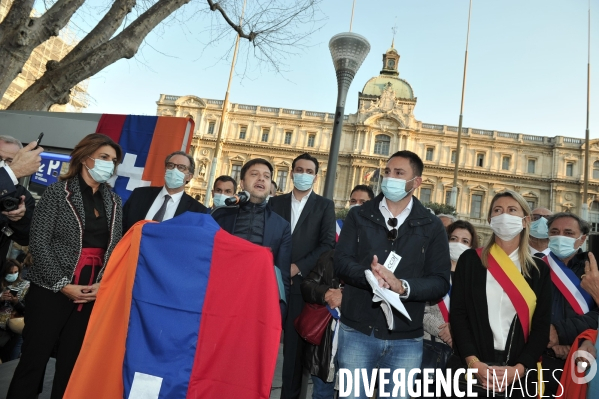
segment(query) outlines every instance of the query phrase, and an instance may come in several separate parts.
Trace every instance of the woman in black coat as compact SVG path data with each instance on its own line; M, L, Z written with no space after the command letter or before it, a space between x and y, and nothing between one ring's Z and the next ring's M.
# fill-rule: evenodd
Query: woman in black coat
M38 387L44 376L45 367L54 350L56 359L55 373L51 397L55 399L62 398L80 350L105 267L112 251L121 238L122 220L121 198L113 192L107 182L115 173L122 154L120 146L107 136L100 134L89 134L73 149L68 172L57 182L47 188L35 209L31 228L29 248L33 258L33 264L27 274L31 284L27 298L27 306L21 359L15 371L7 398L35 398L38 393Z
M334 399L335 367L331 367L334 354L332 352L334 332L330 325L336 320L331 319L325 331L321 344L317 346L307 343L303 353L303 366L309 370L314 384L313 399ZM342 297L342 291L339 287L339 281L334 276L333 260L334 250L324 252L319 259L315 267L301 284L300 288L305 302L318 304L323 306L328 304L331 309L340 308Z
M506 375L508 398L536 397L537 363L548 342L551 311L551 281L548 267L542 260L531 257L528 247L530 216L529 206L521 195L511 191L503 191L493 198L488 216L493 234L486 246L478 251L466 250L458 260L453 283L450 309L454 354L447 365L455 372L459 368L477 369L475 376L479 384L489 388L489 397L493 396L493 371L500 382ZM499 267L514 274L513 280L523 283L518 290L528 299L529 306L518 306L513 303L514 294L508 295L500 274L496 274ZM495 386L495 391L506 391L505 383L502 388ZM529 309L534 309L529 317ZM526 395L526 386L530 395ZM544 376L545 380L552 376ZM519 388L521 384L524 394Z

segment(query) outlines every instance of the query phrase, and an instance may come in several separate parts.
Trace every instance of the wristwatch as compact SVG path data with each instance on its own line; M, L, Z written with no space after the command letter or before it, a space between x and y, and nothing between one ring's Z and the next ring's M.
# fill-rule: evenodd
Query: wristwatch
M404 299L408 297L409 293L409 286L407 282L405 280L401 279L402 289L403 287L403 293L401 294L399 294L400 299Z

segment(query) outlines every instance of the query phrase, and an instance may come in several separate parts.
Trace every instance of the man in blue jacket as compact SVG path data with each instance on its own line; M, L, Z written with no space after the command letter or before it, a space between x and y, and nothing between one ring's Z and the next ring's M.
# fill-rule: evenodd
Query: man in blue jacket
M265 159L257 158L249 161L243 166L240 172L240 183L241 189L247 191L250 195L249 201L237 207L230 207L216 208L212 213L213 218L227 232L256 244L271 248L275 266L279 269L285 292L285 300L280 301L282 320L285 320L286 310L286 302L289 298L290 284L291 252L291 232L289 223L270 209L267 205L267 199L270 194L271 180L273 169L272 165Z
M335 272L345 284L341 309L338 355L340 369L349 369L353 376L355 369L366 369L369 377L374 368L395 370L403 368L405 380L410 370L420 367L422 355L423 317L426 302L438 300L449 291L450 260L447 234L441 221L427 210L412 193L422 182L423 163L415 153L401 150L390 157L385 168L381 194L359 207L352 208L345 220L336 248L334 260ZM403 302L411 320L393 310L393 325L392 330L379 303L373 301L373 291L365 276L365 270L371 270L381 285L394 291ZM401 257L393 272L383 265L392 252ZM352 388L351 398L365 398L364 391L356 392ZM393 385L388 385L385 389L389 393ZM408 381L404 381L404 387L408 387Z

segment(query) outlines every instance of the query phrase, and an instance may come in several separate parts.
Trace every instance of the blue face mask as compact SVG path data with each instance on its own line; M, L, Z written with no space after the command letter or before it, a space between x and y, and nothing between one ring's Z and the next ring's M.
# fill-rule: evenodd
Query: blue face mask
M294 187L300 191L306 191L310 189L312 187L314 179L315 179L315 175L313 175L305 173L294 173L293 175L293 179Z
M177 169L166 170L165 177L165 183L168 188L175 189L179 188L185 184L185 174Z
M17 272L18 273L8 274L5 277L5 279L6 281L11 283L17 280L18 276L19 273Z
M407 181L403 179L399 179L395 178L385 177L382 182L381 189L385 197L389 200L393 202L397 202L401 200L410 192L406 192L405 188ZM415 176L414 178L408 181L415 180Z
M548 246L552 253L556 255L559 259L564 259L569 257L576 252L578 248L574 247L575 242L582 237L582 235L577 238L562 236L550 236Z
M225 200L230 197L226 195L221 193L215 193L213 199L213 207L218 207L225 206Z
M547 219L543 217L541 217L541 218L531 223L530 233L529 234L533 237L539 239L546 239L549 237L548 232Z
M99 183L104 183L112 177L114 170L114 163L111 161L107 161L99 159L94 159L90 157L89 158L94 160L94 167L90 169L84 164L89 172L92 179Z

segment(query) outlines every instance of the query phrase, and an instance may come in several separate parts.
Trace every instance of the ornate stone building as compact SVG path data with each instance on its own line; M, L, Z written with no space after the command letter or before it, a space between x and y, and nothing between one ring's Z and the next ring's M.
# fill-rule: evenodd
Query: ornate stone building
M345 116L334 197L337 208L346 207L351 189L358 184L370 184L376 192L379 188L377 168L384 166L389 155L398 150L409 150L419 154L425 165L422 185L415 194L424 202L448 203L452 185L458 127L423 123L414 118L414 110L417 100L409 83L398 76L399 53L392 46L383 56L383 69L366 83L359 94L358 112ZM567 210L579 213L582 205L583 140L564 136L548 137L469 128L463 128L461 144L457 211L460 218L470 220L479 230L482 239L489 234L485 215L494 193L507 189L515 190L523 195L532 207L542 206L557 211ZM288 109L256 105L230 104L223 132L223 150L216 176L226 174L237 178L242 164L251 158L264 157L274 165L274 178L283 193L293 188L290 176L292 159L306 151L320 159L322 171L315 186L315 192L322 192L327 168L328 151L334 117L332 113ZM192 154L200 166L187 191L192 195L203 200L216 141L223 101L192 96L162 95L157 103L157 115L191 116L197 124L192 144ZM591 142L589 198L591 220L596 231L599 225L599 140Z

